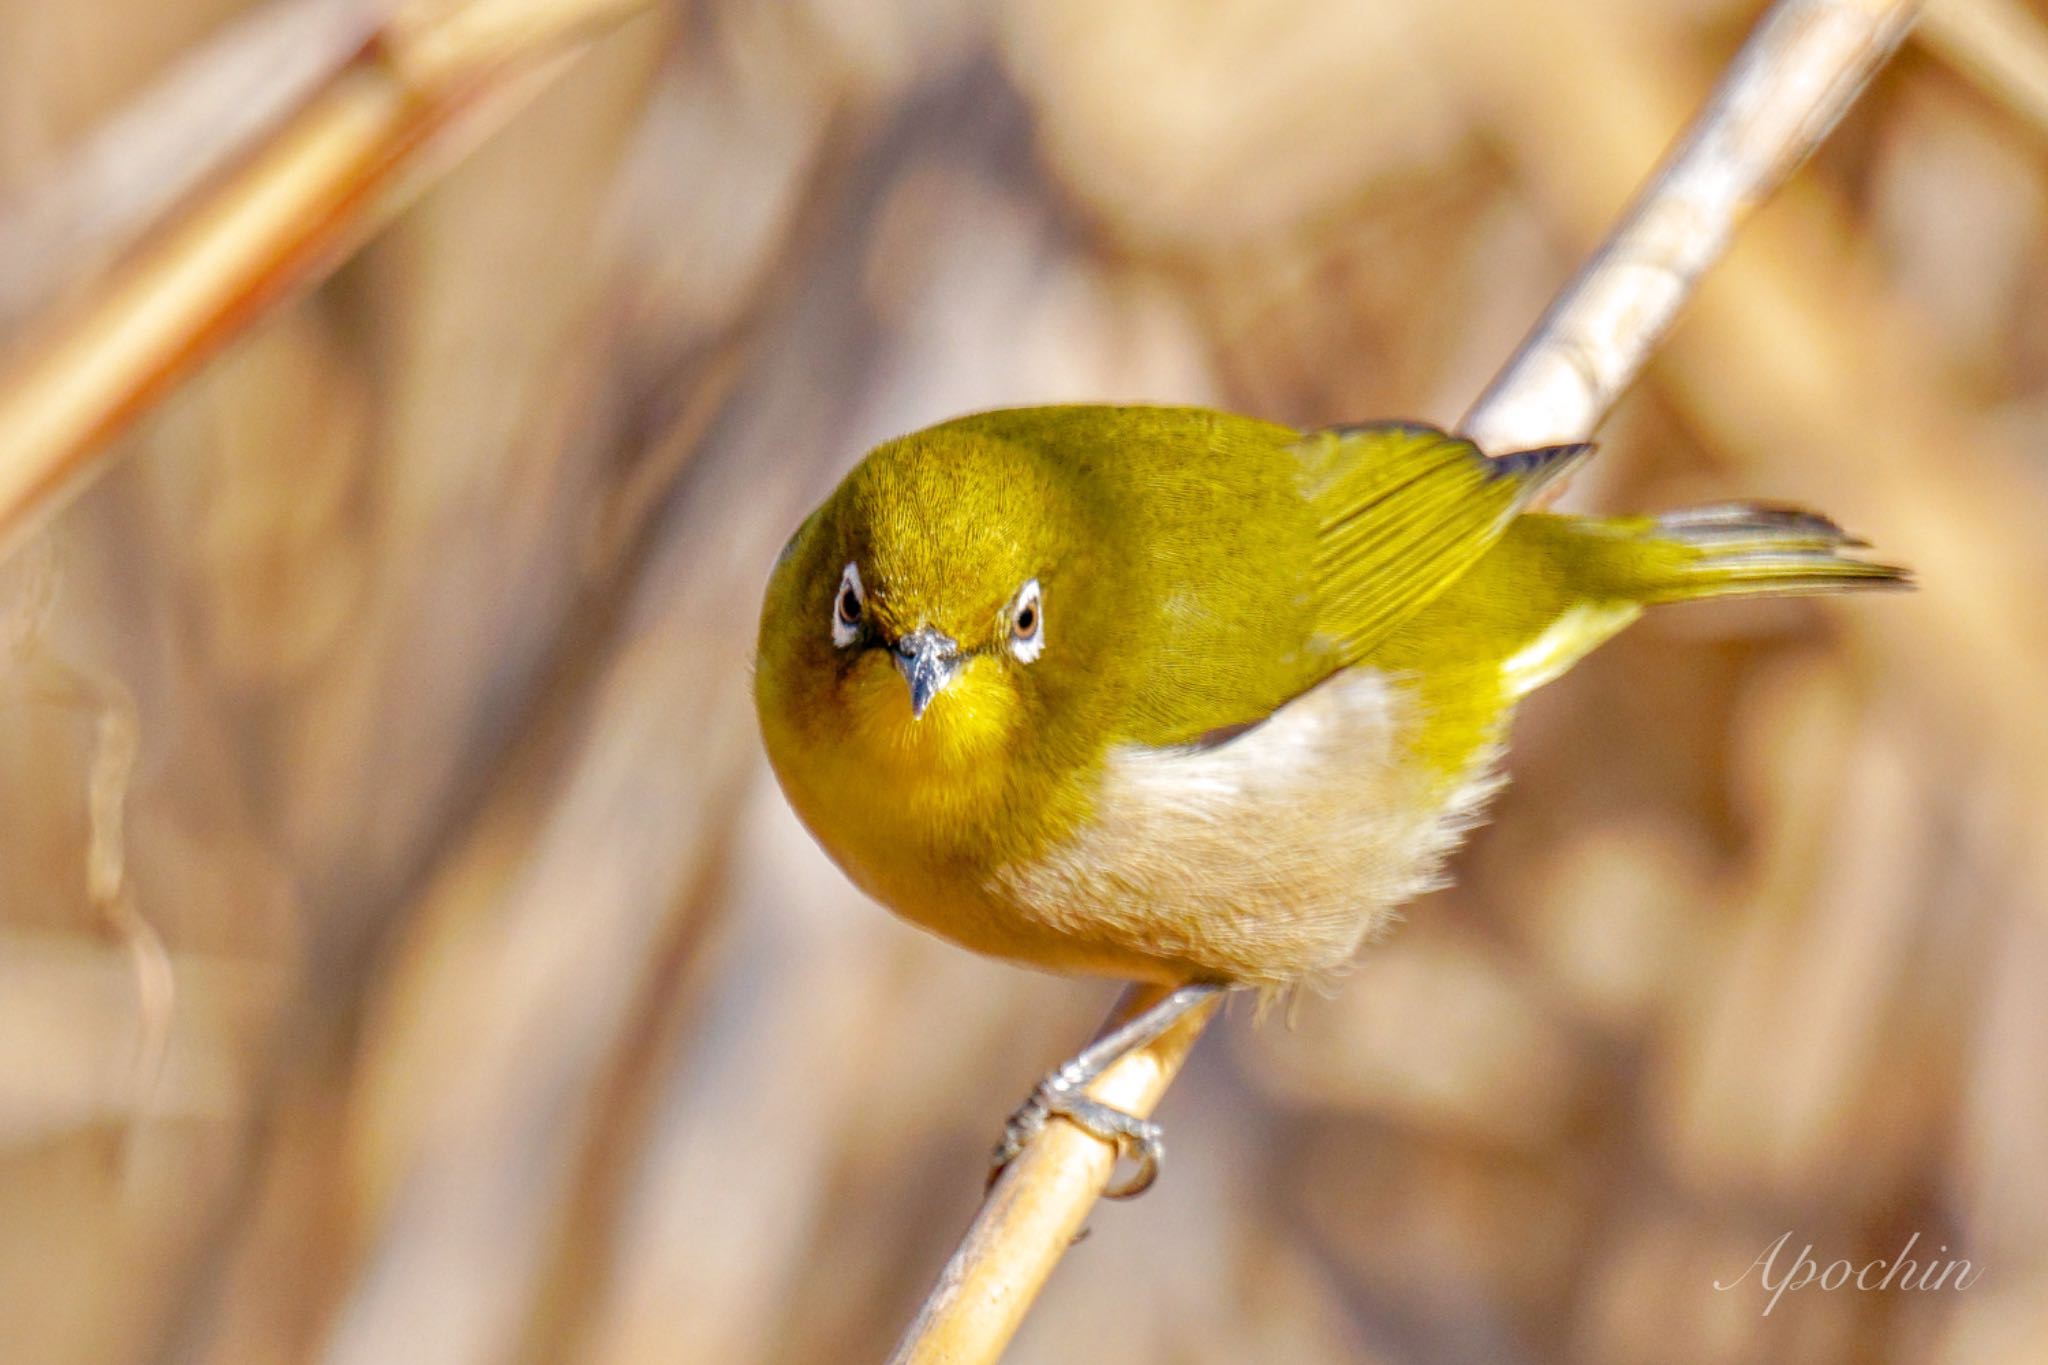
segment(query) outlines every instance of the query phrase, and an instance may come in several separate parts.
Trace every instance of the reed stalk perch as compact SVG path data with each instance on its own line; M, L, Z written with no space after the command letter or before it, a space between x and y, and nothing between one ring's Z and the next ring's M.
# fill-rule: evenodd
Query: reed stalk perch
M1597 251L1463 420L1463 430L1490 451L1515 450L1584 439L1637 375L1704 273L1721 255L1739 224L1821 141L1910 29L1919 6L1911 0L1782 0L1767 12L1691 124ZM893 1355L898 1365L973 1365L999 1356L1111 1177L1116 1153L1072 1124L1054 1123L1011 1163L993 1187ZM1087 1090L1094 1098L1141 1117L1152 1113L1215 1008L1213 996L1152 1044L1126 1057ZM1158 999L1158 992L1134 994L1109 1026Z

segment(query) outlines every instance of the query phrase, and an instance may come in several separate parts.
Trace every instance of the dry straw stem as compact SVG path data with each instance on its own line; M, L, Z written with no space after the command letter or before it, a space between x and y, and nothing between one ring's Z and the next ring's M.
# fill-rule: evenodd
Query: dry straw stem
M1014 1334L1047 1277L1074 1239L1117 1164L1115 1149L1070 1123L1050 1123L996 1182L895 1353L895 1362L967 1362L993 1360ZM1146 1115L1155 1109L1221 999L1211 996L1150 1045L1124 1059L1088 1088L1091 1095L1127 1112ZM1163 987L1133 993L1105 1025L1105 1032L1162 998Z
M1741 220L1817 146L1910 29L1919 5L1869 0L1780 0L1751 35L1700 113L1608 237L1465 418L1464 429L1493 451L1585 438L1638 374L1706 269L1722 254ZM991 1361L1001 1353L1110 1177L1114 1157L1106 1145L1068 1124L1053 1123L991 1191L892 1358L901 1365ZM1166 1036L1113 1067L1089 1090L1096 1098L1141 1115L1153 1112L1212 1010L1199 1011Z
M424 153L492 127L557 72L570 47L594 29L642 6L644 0L416 0L393 11L352 57L234 167L187 202L96 290L61 319L29 330L36 337L0 378L0 555L91 471L94 455L154 398L281 298L326 274L418 183Z
M2018 0L1930 0L1917 34L1919 42L2042 133L2048 133L2048 28L2037 14Z

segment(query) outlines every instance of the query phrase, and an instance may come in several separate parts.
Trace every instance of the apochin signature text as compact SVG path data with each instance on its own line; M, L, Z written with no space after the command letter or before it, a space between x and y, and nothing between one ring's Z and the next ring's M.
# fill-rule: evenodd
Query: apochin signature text
M1776 1263L1793 1233L1787 1231L1760 1254L1742 1274L1727 1282L1713 1281L1716 1291L1728 1292L1747 1280L1752 1271L1758 1272L1758 1285L1771 1295L1762 1312L1768 1316L1784 1293L1816 1286L1823 1290L1857 1289L1861 1291L1967 1289L1983 1272L1966 1259L1931 1258L1923 1262L1908 1258L1921 1237L1915 1231L1895 1258L1874 1260L1858 1265L1842 1258L1823 1266L1814 1259L1811 1243L1802 1248L1781 1273ZM1945 1244L1937 1249L1942 1253L1949 1251Z

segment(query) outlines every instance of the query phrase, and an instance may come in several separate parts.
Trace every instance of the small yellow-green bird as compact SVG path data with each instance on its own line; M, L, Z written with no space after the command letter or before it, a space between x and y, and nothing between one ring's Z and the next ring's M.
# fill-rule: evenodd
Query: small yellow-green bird
M1235 986L1274 992L1338 973L1400 904L1439 882L1443 863L1498 788L1503 735L1515 704L1656 603L1730 595L1801 594L1904 584L1902 570L1852 556L1858 543L1821 516L1785 507L1733 502L1654 516L1592 518L1527 510L1590 446L1570 444L1489 458L1468 441L1420 424L1366 424L1311 432L1198 408L1082 405L1015 409L962 417L881 445L797 529L767 586L758 642L756 700L769 758L793 808L857 885L907 919L969 948L1049 969L1176 985L1160 1004L1048 1076L1013 1119L997 1157L1005 1161L1054 1113L1082 1124L1138 1162L1119 1195L1143 1189L1159 1164L1159 1130L1080 1093L1111 1060L1160 1033L1204 995Z

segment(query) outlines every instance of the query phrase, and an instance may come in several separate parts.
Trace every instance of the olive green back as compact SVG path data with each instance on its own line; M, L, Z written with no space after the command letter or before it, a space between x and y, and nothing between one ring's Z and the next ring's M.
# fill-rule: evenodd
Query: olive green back
M1256 721L1340 667L1368 660L1376 647L1478 561L1533 493L1585 447L1564 447L1488 461L1470 443L1412 423L1363 426L1310 433L1200 408L1078 406L1007 410L961 418L910 438L954 447L990 440L1031 455L1071 492L1076 524L1045 571L1048 619L1086 678L1086 709L1107 719L1113 739L1160 745L1194 742ZM987 511L1014 518L1014 507Z

